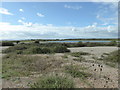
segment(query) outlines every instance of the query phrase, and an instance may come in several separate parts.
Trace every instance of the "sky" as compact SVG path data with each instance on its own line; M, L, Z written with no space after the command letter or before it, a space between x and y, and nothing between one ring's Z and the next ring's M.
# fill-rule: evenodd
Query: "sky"
M117 38L118 36L118 10L118 3L116 2L3 2L1 6L0 7L0 14L3 18L0 18L0 39L5 40L9 40L38 39L59 39L78 38Z

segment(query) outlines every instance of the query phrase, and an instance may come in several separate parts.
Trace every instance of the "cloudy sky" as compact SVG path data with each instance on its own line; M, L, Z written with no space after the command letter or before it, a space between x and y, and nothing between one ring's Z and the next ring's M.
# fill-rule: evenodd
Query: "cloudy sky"
M65 38L117 38L118 36L118 25L117 27L118 21L118 12L117 10L118 6L117 2L68 2L3 2L1 7L0 5L0 13L2 16L2 18L0 18L0 38L4 40L8 40L27 39L46 39Z

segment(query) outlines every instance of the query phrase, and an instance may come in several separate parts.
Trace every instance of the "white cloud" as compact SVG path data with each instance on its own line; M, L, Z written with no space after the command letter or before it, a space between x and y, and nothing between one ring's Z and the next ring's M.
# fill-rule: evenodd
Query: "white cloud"
M114 25L118 24L118 20L117 22L118 18L118 9L117 11L118 7L118 3L116 2L100 2L102 3L96 3L101 5L100 6L96 16L96 18L102 22L102 24L106 24L107 25L112 24L116 24ZM111 12L111 13L110 14L110 12Z
M1 36L0 38L5 39L24 39L41 38L50 38L48 39L53 38L101 38L99 37L104 38L113 37L117 37L118 33L117 26L112 26L112 25L100 27L99 25L98 27L96 23L94 23L91 25L83 27L79 27L65 26L54 26L50 24L45 25L36 23L31 25L31 23L26 23L21 20L19 20L17 21L24 24L22 25L12 25L8 23L1 22L0 24L3 24L1 25L0 26L1 33L0 37ZM31 27L28 27L29 26Z
M64 7L69 9L73 9L78 10L82 8L82 6L73 6L65 4Z
M19 9L20 12L24 12L24 10L23 9Z
M8 10L4 8L0 8L0 12L1 14L10 15L14 15L8 11Z
M23 21L22 20L18 20L19 23L23 23Z
M10 23L4 22L0 22L0 26L10 25Z
M23 24L23 25L28 27L32 26L32 23L30 22L25 22L22 20L18 20L19 23Z
M39 13L37 13L37 16L41 17L45 17L43 14Z
M21 18L22 20L26 20L26 18L22 17Z

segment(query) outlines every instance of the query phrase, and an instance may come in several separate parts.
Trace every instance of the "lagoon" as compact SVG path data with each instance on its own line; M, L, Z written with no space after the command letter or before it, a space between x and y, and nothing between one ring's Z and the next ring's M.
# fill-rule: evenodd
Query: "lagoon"
M71 40L67 41L47 41L50 42L54 42L58 43L56 42L65 43L71 43L84 42L110 42L112 41L102 40L86 40L74 41Z

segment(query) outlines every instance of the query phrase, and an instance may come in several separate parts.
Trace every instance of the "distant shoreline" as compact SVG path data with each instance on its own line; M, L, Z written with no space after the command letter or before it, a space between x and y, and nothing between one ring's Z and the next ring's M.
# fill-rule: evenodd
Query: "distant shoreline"
M37 41L35 40L42 41L89 41L87 40L92 41L99 41L97 40L102 41L102 40L105 41L109 41L120 40L120 38L107 38L103 39L97 38L92 38L88 39L32 39L18 40L0 40L3 41Z

